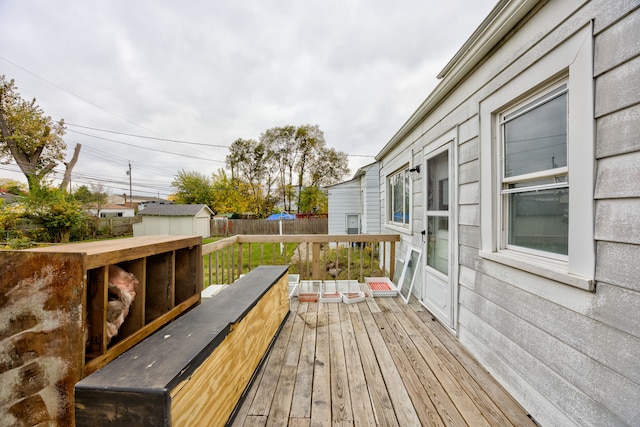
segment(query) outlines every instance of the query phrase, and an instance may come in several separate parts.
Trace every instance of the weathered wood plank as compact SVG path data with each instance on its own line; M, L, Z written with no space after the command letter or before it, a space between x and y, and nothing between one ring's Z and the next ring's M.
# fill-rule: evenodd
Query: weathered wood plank
M290 416L293 418L310 418L311 414L311 400L313 385L313 371L315 356L316 340L317 318L317 311L318 303L299 303L299 307L306 306L306 314L302 316L305 323L305 328L302 341L298 369L296 376L292 406Z
M367 385L371 402L377 425L399 426L399 424L395 414L389 393L385 385L384 379L373 349L373 345L369 338L363 319L359 311L356 312L350 311L351 321L359 350L363 368L367 381ZM356 304L352 306L357 309L360 304Z
M347 304L298 303L297 307L305 311L306 315L296 316L285 359L296 360L289 353L295 347L292 343L298 339L300 346L299 364L289 418L282 410L276 408L278 400L288 401L280 396L285 389L290 389L291 380L280 378L276 389L270 391L264 386L263 392L276 395L268 421L259 417L250 417L247 422L283 424L308 426L312 424L325 425L312 420L312 386L314 391L322 384L322 390L326 389L327 379L318 381L318 375L329 376L331 419L326 425L411 425L444 424L429 396L439 396L436 400L449 400L448 410L459 413L456 421L448 420L451 425L533 425L525 412L461 346L459 342L438 323L431 320L430 314L412 298L408 306L396 298L378 298L375 305L376 313L372 314L368 303ZM307 378L308 394L301 399L298 395L300 377L306 368L312 372ZM441 341L450 341L450 345L467 358L460 362ZM476 381L476 377L484 378L500 392L495 397L490 386L485 393L483 381ZM344 419L335 413L343 413L343 405L350 405L352 419ZM304 331L301 338L295 338L295 322L304 323ZM314 342L308 356L304 355L305 340ZM322 369L316 369L314 351L319 351ZM323 329L317 344L327 338L326 345L316 345L316 329ZM326 394L320 407L321 412L327 415ZM285 360L281 376L291 377ZM340 389L348 387L349 400L342 392L333 390L336 386ZM347 375L342 384L336 382L336 375ZM307 412L309 416L293 416L296 405L299 413ZM407 407L413 414L412 419L406 416ZM317 322L318 309L321 317L320 328ZM317 381L312 385L314 368ZM237 418L233 426L243 425ZM327 370L325 361L328 356L330 364ZM398 400L396 396L405 396L403 401ZM345 403L337 404L336 397ZM478 371L473 375L466 370ZM501 408L513 404L513 408ZM327 323L321 321L325 315Z
M348 374L346 365L345 352L343 341L341 317L336 303L327 304L329 323L330 366L330 377L331 405L332 423L334 424L344 421L353 422L350 391L348 381Z
M469 389L474 387L470 379L462 373L466 372L472 378L487 395L492 396L492 399L513 425L532 425L531 421L521 407L495 380L461 344L434 319L431 314L415 302L409 306L421 319L425 324L430 323L432 327L426 329L429 335L425 335L429 340L429 345L451 363L450 369L460 373L461 377L469 384Z
M385 341L409 395L410 399L422 425L442 426L447 425L463 425L464 421L447 396L435 380L431 371L421 357L415 357L417 353L409 347L407 337L396 327L391 325L397 321L391 312L373 314L376 323Z
M274 393L274 399L272 403L266 425L270 425L277 426L282 425L282 420L287 419L289 416L293 394L302 338L304 330L304 321L298 316L290 316L286 326L290 323L291 327L284 359L282 361L282 365L277 386ZM279 339L285 340L285 335ZM286 329L280 333L286 332ZM276 357L280 357L276 353ZM306 306L301 309L306 309Z
M404 312L395 314L399 322L414 345L416 349L424 359L433 373L438 385L446 392L468 425L509 425L510 423L476 383L470 379L466 372L455 369L456 365L449 352L438 352L434 349L442 346L415 313L408 307Z
M366 308L359 304L363 321L368 334L371 346L379 364L379 367L385 382L398 422L401 426L420 425L420 421L415 409L412 404L408 393L403 383L400 375L387 346L375 323L373 316Z
M287 347L285 351L285 357L281 360L277 362L282 364L271 407L267 421L267 425L277 426L282 425L282 420L289 418L289 413L291 409L291 403L298 365L298 360L300 353L300 344L304 330L304 325L297 316L289 316L285 329L281 333L286 331L289 336L282 336L281 340L283 344L286 342Z
M289 418L290 411L295 382L297 367L293 366L283 366L281 369L277 385L273 393L274 398L270 408L266 426L279 426L283 425L283 421Z
M326 308L326 304L319 303L317 325L315 358L313 372L313 389L311 407L311 421L312 425L330 425L331 421L331 395L330 358L328 316Z
M340 320L342 332L346 371L348 378L348 384L354 424L362 426L368 426L376 424L373 410L367 387L367 382L360 357L360 352L357 345L356 339L352 325L350 312L346 309L347 305L341 303L338 308L340 315Z

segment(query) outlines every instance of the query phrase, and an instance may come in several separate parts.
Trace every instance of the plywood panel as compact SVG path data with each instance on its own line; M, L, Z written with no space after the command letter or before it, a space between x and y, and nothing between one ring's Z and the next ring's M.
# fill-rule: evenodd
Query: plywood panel
M277 285L273 286L238 324L232 326L232 331L217 349L187 381L177 394L171 396L172 426L190 426L198 424L223 425L228 419L254 372L276 333L289 308L286 277L283 277Z

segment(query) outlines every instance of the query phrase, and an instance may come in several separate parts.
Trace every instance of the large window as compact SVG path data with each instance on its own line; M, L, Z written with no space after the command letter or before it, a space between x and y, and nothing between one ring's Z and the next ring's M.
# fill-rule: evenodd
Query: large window
M502 217L503 246L512 249L541 254L562 259L568 255L569 205L569 172L567 158L567 85L563 84L553 88L540 96L528 100L500 115L502 162L502 179L501 200L504 213Z
M388 181L389 203L389 221L396 224L403 225L408 225L410 220L410 187L409 183L410 175L409 171L407 167L389 176Z
M480 102L480 216L481 238L479 255L483 258L555 281L590 290L594 290L595 254L594 226L595 218L594 189L595 159L593 60L593 38L591 26L587 24L560 44L524 66L520 72L485 96Z

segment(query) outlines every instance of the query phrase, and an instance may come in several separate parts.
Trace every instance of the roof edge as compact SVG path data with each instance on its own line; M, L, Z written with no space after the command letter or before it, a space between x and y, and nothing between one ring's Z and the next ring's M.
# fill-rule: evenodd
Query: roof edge
M503 38L521 19L539 3L545 0L500 0L478 27L436 77L442 80L411 116L392 137L389 141L374 158L379 161L393 148L449 94L469 73Z

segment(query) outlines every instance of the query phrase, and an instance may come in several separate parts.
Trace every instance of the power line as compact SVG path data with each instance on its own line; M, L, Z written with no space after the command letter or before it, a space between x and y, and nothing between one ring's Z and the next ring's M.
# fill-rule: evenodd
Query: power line
M158 133L143 126L107 109L70 91L55 83L50 81L27 69L4 57L0 56L0 60L1 59L10 64L53 86L62 91L87 103L122 120L123 120L140 128L148 131L157 135L159 135Z
M193 145L209 147L226 148L226 149L231 148L227 145L211 144L194 142L188 141L146 136L116 131L96 128L94 127L84 126L65 122L65 125L103 132L126 136L155 140L162 141Z
M226 163L222 160L208 159L202 156L195 156L167 151L153 148L145 147L133 144L115 140L94 135L88 134L83 132L77 131L70 129L66 129L69 131L78 134L98 139L112 142L136 148L142 149L168 154L189 158L208 161L216 162L221 163Z

